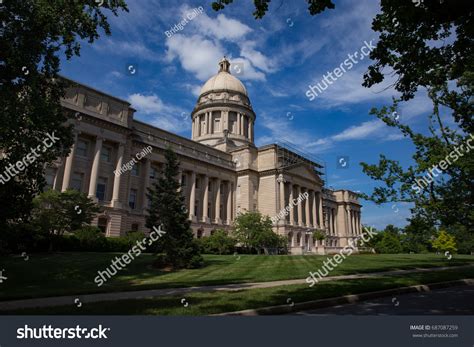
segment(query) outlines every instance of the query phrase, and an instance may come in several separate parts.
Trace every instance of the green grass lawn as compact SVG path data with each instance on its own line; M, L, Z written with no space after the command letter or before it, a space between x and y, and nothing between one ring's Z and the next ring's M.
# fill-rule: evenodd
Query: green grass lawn
M164 288L267 281L303 278L307 277L309 271L317 271L327 256L272 256L254 255L228 256L204 255L205 267L193 270L183 270L166 273L150 267L154 257L150 254L143 254L101 287L97 287L94 281L98 270L104 270L118 253L72 253L32 254L27 262L20 257L0 257L0 268L5 270L3 275L9 278L0 285L0 300L103 292L140 290L156 288ZM351 255L329 275L338 275L414 268L474 264L474 257L457 255L450 260L442 255L426 254L400 254L396 255Z
M114 315L204 315L228 312L277 305L285 305L292 302L296 303L345 295L396 288L413 285L446 281L464 278L474 278L474 268L469 269L447 270L428 273L407 274L402 276L383 277L367 279L347 280L342 280L319 283L311 288L306 285L292 285L261 289L253 289L228 292L213 292L189 293L184 296L170 296L151 299L142 299L87 303L78 308L73 304L66 306L17 310L8 312L4 311L0 312L3 315L13 314L26 315L48 315L52 314L67 315L99 315L103 314ZM189 305L186 307L181 303L183 298ZM390 302L392 297L388 297L386 302Z

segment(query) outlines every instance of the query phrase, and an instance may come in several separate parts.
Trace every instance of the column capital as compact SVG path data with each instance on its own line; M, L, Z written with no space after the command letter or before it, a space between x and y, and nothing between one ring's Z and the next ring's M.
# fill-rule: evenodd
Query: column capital
M286 181L283 175L284 174L279 174L279 176L277 178L277 182L281 183L285 183Z

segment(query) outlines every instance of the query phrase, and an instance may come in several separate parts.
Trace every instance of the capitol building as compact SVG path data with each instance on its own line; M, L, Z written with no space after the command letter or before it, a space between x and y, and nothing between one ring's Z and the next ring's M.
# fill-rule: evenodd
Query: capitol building
M134 110L128 102L76 82L68 90L61 102L74 127L74 143L68 157L58 159L46 172L47 183L55 190L75 189L85 193L103 207L103 212L92 221L108 236L120 236L129 231L148 231L144 224L148 206L147 189L160 174L165 163L164 151L169 145L179 157L181 182L194 235L198 238L209 235L216 229L230 229L237 214L256 210L272 219L274 232L287 237L291 254L323 254L336 252L362 233L361 220L361 206L354 192L347 190L330 190L324 183L324 164L286 143L269 144L257 148L254 143L254 128L257 117L244 84L230 73L230 62L224 57L219 63L219 71L203 85L189 120L192 124L192 139L183 137L134 119ZM325 240L314 240L312 234L317 229L326 235Z

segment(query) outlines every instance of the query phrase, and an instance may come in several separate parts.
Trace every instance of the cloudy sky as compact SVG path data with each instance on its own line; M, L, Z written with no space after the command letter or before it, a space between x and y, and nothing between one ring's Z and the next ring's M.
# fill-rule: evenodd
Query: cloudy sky
M335 1L336 9L314 17L310 16L303 1L273 0L265 19L255 20L251 14L253 10L250 1L239 1L218 13L211 9L211 1L186 1L128 0L130 12L110 18L112 33L110 37L103 36L92 45L83 42L81 56L63 62L61 74L128 101L137 109L136 118L187 137L191 137L189 114L193 108L202 84L218 70L217 62L225 55L234 63L239 63L242 68L234 71L247 87L257 117L255 135L257 146L282 140L294 144L302 150L326 163L327 186L369 192L377 185L361 171L360 162L375 163L381 153L408 166L413 148L399 133L387 127L368 113L371 108L390 104L392 97L398 95L390 87L390 80L370 89L362 87L362 77L371 61L359 55L357 61L312 101L305 95L309 86L320 82L328 71L332 71L368 43L376 44L378 35L370 29L372 18L380 11L377 2L371 0L351 1ZM410 206L406 204L390 204L379 206L363 201L363 223L380 227L390 223L401 226L405 225ZM421 92L414 100L401 106L399 112L400 120L419 130L426 126L424 115L431 109L425 95ZM171 28L184 19L188 21L181 29L170 35Z

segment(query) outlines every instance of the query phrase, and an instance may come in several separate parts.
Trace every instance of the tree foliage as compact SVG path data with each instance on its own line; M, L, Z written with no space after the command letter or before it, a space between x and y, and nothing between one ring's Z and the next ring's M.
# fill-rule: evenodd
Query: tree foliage
M42 191L45 185L44 174L45 164L68 154L72 142L71 129L64 124L67 118L60 105L60 99L64 94L65 82L58 77L61 55L69 59L80 54L80 39L91 43L98 39L100 28L109 36L110 29L106 15L107 10L116 16L119 10L127 10L124 0L106 0L101 6L94 0L77 1L55 0L24 0L20 1L3 1L0 8L0 147L4 155L0 155L0 174L23 159L51 132L61 139L47 150L40 153L38 158L7 183L0 185L0 201L9 201L9 208L0 208L0 229L6 228L10 224L27 219L33 206L32 201L34 196Z
M270 249L277 249L286 245L286 239L281 237L273 232L271 219L267 216L264 216L259 212L248 211L248 212L238 215L234 223L234 235L240 244L249 250L254 250L260 254L262 248L267 255Z
M445 230L441 230L438 235L432 242L433 248L440 252L446 252L455 253L457 250L456 246L456 242L454 236L448 234Z
M33 204L34 207L31 216L31 222L39 230L47 234L54 235L62 235L66 232L72 232L81 228L91 223L92 219L101 211L100 207L85 194L74 190L68 190L64 192L60 192L55 190L49 190L42 193L34 199Z
M376 16L373 22L373 29L380 33L380 39L370 56L375 62L364 76L364 85L368 87L384 81L383 71L389 69L396 76L395 89L401 93L400 99L395 99L392 106L371 110L372 114L389 126L397 129L414 143L413 164L404 169L399 162L381 155L378 164L362 163L363 171L372 178L381 182L367 198L379 203L394 201L406 201L415 203L413 211L415 217L424 219L431 225L451 226L462 220L469 230L474 230L474 159L468 143L472 141L474 105L472 101L474 81L474 34L472 27L473 2L464 1L424 2L422 6L416 7L412 3L399 0L384 0L381 4L382 12ZM429 127L426 133L416 132L403 122L403 117L393 117L400 103L412 99L420 87L426 91L433 104L433 111L428 115Z
M311 15L315 15L320 13L328 9L334 9L335 7L334 3L330 0L306 0L308 10ZM255 8L253 14L256 19L260 19L263 18L269 9L269 5L271 2L271 0L254 0L254 4ZM223 10L227 5L232 4L235 0L219 0L212 3L212 8L216 11Z
M208 237L204 237L198 240L200 245L203 252L213 254L229 254L233 252L237 241L223 229L218 229Z
M193 240L193 235L185 204L185 199L182 193L180 192L181 188L177 178L178 174L179 164L177 156L172 149L168 147L165 151L165 164L163 173L148 191L148 200L149 198L152 206L148 209L149 214L146 219L146 225L152 232L154 228L160 228L165 232L157 241L161 246L165 255L163 259L162 265L170 265L177 269L182 268L189 268L201 266L203 261L199 251L198 246Z

